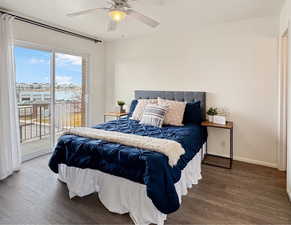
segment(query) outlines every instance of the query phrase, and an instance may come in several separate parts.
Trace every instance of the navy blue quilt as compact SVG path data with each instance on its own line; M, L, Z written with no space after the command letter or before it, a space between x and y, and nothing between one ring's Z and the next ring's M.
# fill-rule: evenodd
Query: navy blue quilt
M189 124L181 127L167 126L160 128L142 125L136 121L125 118L124 119L111 121L94 127L94 128L107 130L152 137L174 140L181 143L186 153L181 156L176 166L172 167L168 165L168 157L160 153L104 141L71 135L67 135L60 137L56 146L53 154L49 162L49 167L53 172L58 173L58 165L63 164L72 167L96 169L109 174L125 178L138 183L145 184L147 189L147 194L157 209L166 214L176 211L180 206L179 201L174 184L180 180L181 172L193 158L199 151L206 139L206 132L202 132L203 128L199 125Z

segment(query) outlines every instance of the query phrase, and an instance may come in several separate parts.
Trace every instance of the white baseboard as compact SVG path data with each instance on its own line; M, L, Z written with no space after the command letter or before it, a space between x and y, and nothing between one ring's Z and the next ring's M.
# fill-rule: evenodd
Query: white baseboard
M271 163L257 160L245 158L243 157L234 157L234 161L235 160L248 163L259 165L268 167L277 168L277 164L275 163Z
M248 163L253 164L269 167L278 169L276 168L278 168L276 163L271 163L257 160L241 157L234 157L234 160ZM225 157L229 157L229 155L224 155L220 154L220 155Z
M291 201L291 190L287 190L287 193L289 197L289 201Z

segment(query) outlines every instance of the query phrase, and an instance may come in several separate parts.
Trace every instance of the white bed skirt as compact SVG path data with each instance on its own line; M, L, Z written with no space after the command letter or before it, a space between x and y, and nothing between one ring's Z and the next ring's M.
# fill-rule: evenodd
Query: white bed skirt
M156 208L148 197L146 191L146 186L129 180L124 178L118 177L96 170L71 167L61 164L59 167L59 173L58 178L68 186L70 198L77 196L82 197L97 192L100 200L108 210L114 213L123 214L128 213L136 225L137 224L148 224L152 223L162 225L168 216L162 213ZM181 203L182 200L182 196L187 194L187 189L192 187L193 184L198 184L198 182L201 178L201 152L199 152L188 164L186 168L182 172L181 179L175 185L176 190Z

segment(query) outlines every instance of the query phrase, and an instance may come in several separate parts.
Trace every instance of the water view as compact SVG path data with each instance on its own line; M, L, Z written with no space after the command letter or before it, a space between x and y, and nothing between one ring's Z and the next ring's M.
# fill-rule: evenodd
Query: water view
M33 89L34 85L40 86L40 84L26 84L30 87L28 88L19 88L24 86L24 84L17 84L17 100L18 104L42 103L50 103L51 97L50 90L49 92L49 84L45 84L48 88L34 88ZM68 87L62 87L56 88L55 95L55 100L59 102L60 101L81 101L82 91L81 87L72 84Z

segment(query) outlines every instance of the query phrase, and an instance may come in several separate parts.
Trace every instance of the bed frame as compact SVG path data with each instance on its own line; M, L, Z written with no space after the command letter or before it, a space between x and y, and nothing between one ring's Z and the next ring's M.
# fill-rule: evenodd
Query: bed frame
M135 93L135 98L138 99L155 99L159 97L165 99L170 100L181 101L190 103L191 102L200 101L201 103L201 115L204 121L206 118L206 92L196 92L170 91L156 91L140 90L136 90Z

